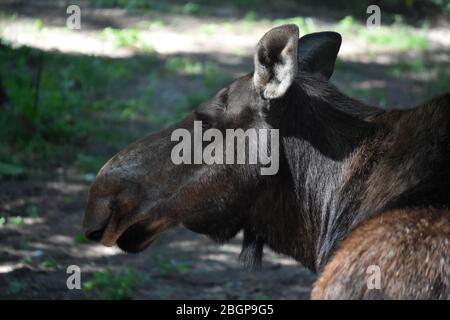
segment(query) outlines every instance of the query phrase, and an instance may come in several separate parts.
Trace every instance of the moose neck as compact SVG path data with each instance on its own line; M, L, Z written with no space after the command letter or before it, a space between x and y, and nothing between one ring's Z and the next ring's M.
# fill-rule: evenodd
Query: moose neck
M267 244L275 250L292 256L314 271L320 270L329 258L339 241L343 239L355 224L364 219L361 204L358 199L358 192L362 192L362 179L355 179L350 170L351 160L364 141L371 138L376 130L366 119L381 111L366 106L342 94L327 82L307 75L300 77L289 92L288 101L281 125L282 144L285 155L287 171L281 181L282 198L275 219L286 219L286 222L277 222L275 226L284 226L280 228L291 232L276 232L267 236ZM352 179L351 189L346 187L348 180ZM291 186L286 186L285 179L291 179Z

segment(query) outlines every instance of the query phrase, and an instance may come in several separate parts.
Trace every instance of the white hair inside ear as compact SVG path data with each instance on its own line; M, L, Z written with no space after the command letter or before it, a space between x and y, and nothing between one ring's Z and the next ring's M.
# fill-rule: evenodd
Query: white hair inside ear
M256 88L261 91L264 99L274 99L282 97L292 84L297 74L298 64L297 60L298 32L298 27L291 25L285 25L271 30L265 34L258 44L254 59L255 65L255 71L253 80Z
M294 40L290 39L288 45L283 50L280 55L281 63L275 63L274 68L274 72L273 79L266 84L263 94L266 99L275 99L280 97L284 95L290 86L292 84L297 73L297 57L293 58L294 54L291 54L290 50L298 50L293 48L293 44Z

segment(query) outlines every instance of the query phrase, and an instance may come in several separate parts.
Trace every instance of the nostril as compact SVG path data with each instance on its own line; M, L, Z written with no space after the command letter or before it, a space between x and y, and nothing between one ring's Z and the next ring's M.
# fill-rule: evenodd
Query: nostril
M96 241L96 242L100 241L103 235L105 229L99 229L101 230L97 230L87 231L85 234L86 238L92 241Z

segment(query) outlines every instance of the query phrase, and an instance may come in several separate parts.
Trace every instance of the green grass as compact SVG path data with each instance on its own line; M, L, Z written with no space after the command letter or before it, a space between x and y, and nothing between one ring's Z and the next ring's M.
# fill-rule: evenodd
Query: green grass
M401 51L416 50L425 50L428 46L427 39L417 30L405 24L400 16L396 16L396 21L390 25L385 25L375 28L368 28L359 22L352 16L346 16L334 26L333 30L344 34L355 35L368 44L382 47ZM425 24L423 29L427 28Z
M138 59L110 59L77 55L67 55L43 52L25 47L14 49L4 43L0 48L0 96L5 96L0 101L0 108L2 112L0 119L0 135L2 139L0 146L0 177L20 177L42 164L53 166L61 163L61 159L73 158L84 145L97 141L109 148L122 143L120 139L121 126L117 126L111 133L111 126L128 121L133 110L146 112L145 103L150 100L153 93L150 87L148 91L134 100L116 95L126 86L133 88L132 83L134 74L141 74L156 65L158 59L153 53ZM91 170L97 168L104 159L99 159L81 155L78 162L82 170Z
M253 11L248 11L245 15L240 21L240 25L244 28L246 28L248 29L252 27L256 21L257 16L255 12Z
M188 57L180 57L176 56L174 57L170 57L166 60L165 65L165 70L171 73L185 75L202 79L207 89L211 91L216 90L221 86L225 85L225 83L231 81L231 77L229 73L225 70L221 69L219 65L211 62L202 62L196 61Z
M298 26L300 30L300 34L303 35L317 31L316 22L315 24L315 19L310 17L303 17L297 16L299 17L294 17L281 19L277 19L273 21L274 26L277 26L285 24L294 24Z
M154 254L154 263L160 275L165 276L175 273L185 273L191 270L192 266L191 266L190 262L184 259L166 258L159 254Z
M28 288L28 284L24 281L20 279L13 278L8 280L8 285L7 292L12 295L19 295L24 292Z
M79 244L84 244L89 242L87 238L83 235L85 234L77 233L79 234L75 234L74 237L73 236L75 242Z
M0 177L17 177L21 176L24 172L24 168L21 166L16 164L12 164L3 162L0 162Z
M103 34L109 39L113 41L116 47L121 48L126 47L136 49L141 52L151 52L153 51L152 47L143 40L141 36L141 32L139 29L131 28L120 29L108 27L103 30ZM151 28L155 29L161 26L160 21L149 25L149 29Z
M15 216L11 217L8 217L7 222L7 223L11 225L20 226L24 224L25 224L24 218L21 216Z
M187 1L167 0L163 1L157 0L93 0L93 5L99 7L117 7L132 11L141 11L145 10L149 11L188 15L212 15L216 13L218 7L228 6L235 7L239 9L248 9L255 8L260 3L256 0L225 0L221 1L201 0Z
M39 212L38 208L34 205L30 205L32 206L28 206L26 210L27 216L30 218L37 218L39 216Z
M403 26L401 27L390 28L388 27L381 27L377 29L367 30L365 29L360 32L360 37L364 38L367 43L379 46L395 49L402 51L415 50L423 50L428 47L428 43L426 38L408 27Z
M167 59L165 65L165 69L171 72L182 73L188 75L199 75L203 73L204 68L204 64L200 62L197 62L187 57L171 57Z
M387 105L386 89L384 88L359 88L353 90L351 95L356 98L363 101L373 103L382 108L386 107Z
M20 226L24 225L25 223L25 217L32 218L37 218L38 216L38 210L36 206L28 206L26 210L26 216L19 215L11 216L7 216L0 211L0 227L7 224L7 225Z
M448 14L450 14L450 1L448 0L432 0L434 4L438 6L444 12Z
M437 68L437 77L436 75L437 81L432 85L432 89L436 90L437 93L441 94L450 92L450 68L448 67L446 68Z
M0 121L0 133L2 140L0 147L0 177L11 178L25 177L37 171L69 163L74 164L79 171L88 174L95 172L105 163L109 156L121 147L142 136L138 130L130 137L130 129L125 128L133 120L163 127L180 119L230 80L231 76L217 64L210 62L201 62L187 57L175 56L162 61L154 52L138 58L122 59L112 59L81 55L70 55L44 52L29 48L12 48L5 43L0 48L0 99L2 114ZM180 103L172 113L165 113L153 106L161 74L172 78L186 76L203 86L193 95L180 93ZM135 34L119 33L123 46L134 43L136 38ZM82 151L88 146L102 146L97 152ZM7 70L15 70L14 74Z
M123 271L116 273L110 270L95 272L93 279L83 284L82 289L86 292L93 292L99 300L115 300L130 299L133 291L141 284L139 275L133 268L125 268Z
M425 64L421 59L416 59L418 60L406 62L402 62L392 65L390 65L387 71L387 74L392 77L400 78L406 74L404 73L411 73L409 72L417 73L426 72L430 70L431 68L430 66Z
M41 269L43 269L47 271L52 271L57 270L62 268L62 266L53 260L45 260L39 265Z
M359 38L367 44L401 51L416 50L425 50L428 46L428 42L424 35L417 30L404 23L400 16L396 16L396 20L391 25L384 25L377 28L368 28L352 16L346 16L333 26L326 29L339 32L344 36L355 36ZM318 28L315 18L298 16L287 18L274 20L272 25L277 26L284 24L294 24L299 27L301 35L324 30ZM427 28L425 23L423 29Z
M82 172L87 173L91 173L96 172L105 164L108 159L108 157L102 156L96 156L83 154L79 154L77 157L77 166L80 170Z
M258 293L256 293L251 297L255 300L269 300L270 298L269 296L264 293L260 292Z

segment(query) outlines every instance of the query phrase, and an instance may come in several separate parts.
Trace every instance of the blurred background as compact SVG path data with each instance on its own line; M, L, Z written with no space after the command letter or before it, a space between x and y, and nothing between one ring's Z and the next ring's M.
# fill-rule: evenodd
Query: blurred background
M87 189L101 165L119 150L135 140L177 121L232 79L252 70L253 48L261 36L272 27L287 23L297 23L302 34L332 29L343 34L343 44L332 81L347 94L383 108L404 108L417 105L434 96L450 91L450 0L333 1L321 0L248 0L196 1L116 0L69 1L33 0L0 0L0 299L85 299L204 299L307 299L315 276L294 261L266 250L262 270L248 273L238 262L241 236L229 244L220 246L201 236L179 229L162 236L150 249L139 255L128 255L115 248L107 248L87 242L80 231ZM82 270L82 290L67 290L66 267L77 264ZM81 7L81 30L66 28L66 9L72 3ZM381 28L366 29L366 9L372 3L381 7Z

